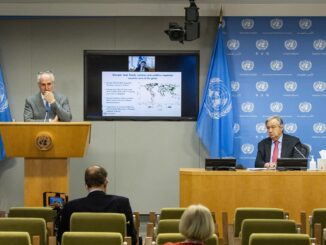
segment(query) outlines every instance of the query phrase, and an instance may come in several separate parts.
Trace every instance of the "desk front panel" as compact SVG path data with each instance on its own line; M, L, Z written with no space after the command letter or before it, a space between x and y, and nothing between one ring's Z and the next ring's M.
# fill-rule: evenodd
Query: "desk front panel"
M192 204L200 203L206 206L217 214L217 221L221 227L221 212L226 211L229 216L229 222L233 220L234 216L234 212L237 207L270 207L281 208L290 213L290 218L300 222L300 212L305 211L309 216L314 208L326 207L326 172L294 171L285 171L281 172L277 171L206 171L203 169L180 169L180 206L183 207Z

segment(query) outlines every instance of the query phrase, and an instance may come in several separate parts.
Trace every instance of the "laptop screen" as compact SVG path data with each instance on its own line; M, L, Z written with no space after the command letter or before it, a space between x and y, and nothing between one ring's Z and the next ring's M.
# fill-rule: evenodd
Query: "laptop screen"
M307 159L305 158L280 158L278 159L277 160L277 165L276 169L279 170L306 170L307 168Z

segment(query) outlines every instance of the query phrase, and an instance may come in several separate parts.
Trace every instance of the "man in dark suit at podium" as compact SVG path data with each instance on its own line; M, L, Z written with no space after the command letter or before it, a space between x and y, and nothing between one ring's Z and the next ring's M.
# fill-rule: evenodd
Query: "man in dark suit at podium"
M24 121L54 122L63 121L71 121L72 117L69 104L67 97L59 93L53 91L54 89L54 83L55 79L54 74L50 71L43 72L39 72L37 76L38 84L40 92L26 99L25 103L24 114Z
M272 168L276 167L277 158L305 158L307 153L303 148L299 138L285 134L283 132L283 121L281 117L277 116L270 116L265 122L268 134L269 137L264 139L258 143L258 149L255 163L255 167L266 168Z
M86 197L73 200L65 204L62 210L61 215L61 219L59 224L58 235L59 243L64 232L70 230L70 218L73 212L100 212L121 213L125 214L127 223L127 236L130 236L132 239L132 245L136 244L137 240L136 233L133 220L133 215L131 207L128 198L120 196L112 195L107 195L106 191L108 183L107 176L107 171L103 167L96 165L87 168L85 172L85 182L88 193Z

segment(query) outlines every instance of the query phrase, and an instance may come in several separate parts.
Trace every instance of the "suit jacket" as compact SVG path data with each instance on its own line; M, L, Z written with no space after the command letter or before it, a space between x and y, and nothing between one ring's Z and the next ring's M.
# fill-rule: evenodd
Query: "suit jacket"
M281 157L284 158L302 158L302 157L298 151L293 147L297 146L301 145L299 138L285 134L283 134L282 145ZM255 163L255 167L260 167L260 168L264 167L264 163L270 162L272 139L268 137L259 142L258 147L256 159Z
M70 230L70 218L73 212L100 212L121 213L125 214L127 223L127 235L132 238L132 244L136 244L137 239L133 219L133 215L131 207L128 198L120 196L112 195L107 195L102 191L94 191L89 193L87 197L82 198L70 201L66 203L62 210L61 215L61 219L59 223L58 236L58 241L61 241L61 238L64 232Z
M50 110L47 114L44 104L43 100L40 92L26 99L25 103L24 114L24 121L37 121L41 122L45 121L49 121L50 117L52 119L57 115L60 121L71 121L72 117L69 104L68 98L65 96L54 91L55 102L50 105Z

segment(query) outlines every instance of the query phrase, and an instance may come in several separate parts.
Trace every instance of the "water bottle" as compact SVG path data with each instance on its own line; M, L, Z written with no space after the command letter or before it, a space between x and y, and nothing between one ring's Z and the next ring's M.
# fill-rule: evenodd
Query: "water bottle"
M309 163L309 169L312 170L316 170L316 162L313 155L312 154L311 159Z

